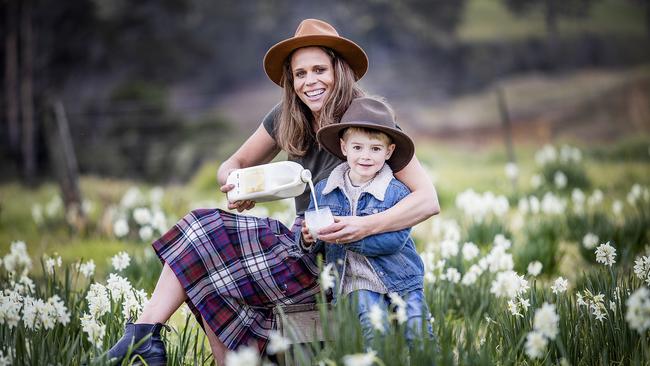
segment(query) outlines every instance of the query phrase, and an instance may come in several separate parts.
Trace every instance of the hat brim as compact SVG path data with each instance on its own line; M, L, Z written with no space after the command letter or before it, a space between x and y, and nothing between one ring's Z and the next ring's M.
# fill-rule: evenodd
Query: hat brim
M263 62L266 73L271 80L280 86L283 72L283 65L287 57L295 50L302 47L317 46L324 46L332 49L344 59L349 65L353 71L357 80L361 79L368 69L368 59L366 54L360 46L350 40L343 37L338 37L326 35L306 35L308 36L295 37L282 41L271 47L266 54Z
M400 130L382 126L368 122L348 122L329 125L322 128L317 132L317 140L327 151L343 160L347 160L341 149L340 142L340 132L349 127L361 127L380 131L385 133L389 136L396 147L391 157L387 162L394 172L401 171L411 160L415 152L415 147L411 138Z

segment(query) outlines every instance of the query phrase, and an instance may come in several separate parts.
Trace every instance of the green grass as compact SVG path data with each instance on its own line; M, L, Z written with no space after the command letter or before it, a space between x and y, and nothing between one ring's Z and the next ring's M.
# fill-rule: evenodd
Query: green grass
M57 186L50 181L32 189L13 183L0 185L0 253L7 253L12 240L24 240L28 245L30 253L37 261L43 254L59 253L65 262L73 262L81 258L94 260L101 272L110 257L119 251L125 250L132 254L138 254L149 245L142 243L128 243L94 234L84 235L76 234L61 225L48 229L36 227L31 216L31 206L35 203L45 203L58 192ZM490 191L510 197L516 194L504 171L506 160L505 147L495 144L479 148L470 148L454 145L419 143L417 147L418 157L430 172L439 195L443 214L452 216L456 213L455 198L458 193L471 188L478 192ZM623 199L632 183L636 182L645 185L650 185L650 177L647 173L649 164L643 161L597 160L584 154L586 171L594 187L599 187L606 194L614 194ZM215 174L218 163L208 162L187 185L165 187L166 197L164 203L166 210L171 213L172 219L180 218L194 203L201 202L214 205L223 204L223 194L218 191ZM117 202L125 191L134 184L142 185L136 182L84 177L81 184L84 197L94 202L98 211L103 203ZM520 169L520 177L518 181L518 194L530 192L530 178L536 171L533 155L539 146L529 145L516 145L515 151ZM262 204L272 212L284 205L277 203ZM599 151L608 151L608 146L599 146ZM650 140L646 139L646 146L650 145ZM611 147L620 149L620 144Z
M518 16L509 12L503 2L498 0L469 0L467 4L464 19L457 31L460 39L464 41L485 41L521 39L531 37L545 37L546 35L543 13L539 10L523 16ZM618 0L604 0L595 2L586 18L561 18L559 22L559 33L564 36L568 36L585 33L628 35L641 35L646 33L643 6L641 2Z
M467 41L479 41L523 38L535 35L542 35L545 31L542 14L537 14L530 16L525 19L517 17L509 12L502 1L492 0L485 1L479 0L469 0L466 5L467 8L464 15L464 19L457 31L460 38Z
M546 260L543 275L534 281L529 292L532 307L520 319L511 316L505 307L505 301L490 294L490 284L495 274L485 274L474 286L456 285L439 278L434 284L426 283L427 302L435 318L433 325L441 351L437 353L430 342L408 355L398 327L378 344L378 354L386 364L403 364L408 356L416 364L424 364L435 358L441 364L520 364L543 365L546 361L530 360L523 351L525 336L531 329L534 312L544 301L556 304L561 318L559 341L548 346L549 364L554 364L565 351L571 364L595 364L611 361L632 364L649 353L645 339L632 332L623 318L625 291L637 289L642 284L631 272L631 262L640 251L639 242L647 238L647 215L631 215L633 207L626 207L625 223L631 222L630 230L611 229L601 240L621 238L614 269L621 293L617 302L618 310L607 319L612 326L606 327L575 305L575 292L560 297L550 293L551 282L559 275L567 277L575 290L589 289L606 294L608 300L613 299L614 284L603 266L593 263L593 251L585 254L577 243L589 227L584 216L568 224L567 215L553 215L545 228L528 217L524 228L514 229L506 218L475 228L476 243L489 244L495 232L502 232L512 239L515 267L521 274L531 259ZM94 278L102 284L111 269L110 258L120 251L126 251L132 256L132 265L120 274L130 279L134 286L151 293L161 266L147 243L118 240L97 231L76 234L60 223L41 229L31 219L31 204L47 202L57 191L56 184L49 182L31 190L16 183L0 185L0 258L8 252L11 241L25 240L34 263L31 275L38 284L41 298L57 294L64 295L72 314L72 323L53 332L33 331L23 334L26 338L39 341L32 353L66 344L73 345L58 354L39 354L40 359L28 358L29 352L20 349L17 364L38 364L51 363L78 364L92 355L92 349L80 328L79 317L87 308L84 299L87 283L84 278L79 288L53 284L41 270L40 259L43 254L59 253L66 264L93 259L97 266ZM470 149L459 145L419 142L418 157L431 172L441 197L442 211L445 218L458 218L461 214L455 206L456 194L471 188L478 192L491 191L511 198L511 207L516 205L516 195L531 194L530 176L540 171L533 159L539 145L516 145L516 153L521 172L518 191L514 191L504 172L506 154L502 145L494 144ZM601 213L608 216L613 198L624 200L633 182L649 187L648 161L618 154L623 142L608 146L599 146L599 154L588 154L589 146L581 144L584 160L583 167L593 186L603 190L605 198ZM223 196L212 181L218 162L206 164L187 185L166 186L163 205L173 221L198 202L222 203ZM330 324L338 335L334 342L311 344L308 349L314 359L341 361L346 354L364 352L355 313L342 300ZM185 356L184 364L205 364L210 362L208 345L199 328L186 326L188 320L178 311L169 322L179 331L170 333L168 349L174 364ZM97 210L119 201L128 188L135 185L146 191L150 186L136 182L84 177L81 184L84 196L97 204ZM118 306L101 320L109 326L103 347L108 348L121 334L123 320ZM464 273L473 262L464 261L459 255L447 262ZM6 344L13 345L18 337L13 333L0 331L0 336ZM264 206L272 212L284 208L282 203L274 202ZM430 239L421 231L414 231L420 245ZM471 234L466 222L460 219L461 236ZM637 138L635 144L648 145L650 141ZM62 280L63 270L57 270L58 278ZM635 252L626 254L627 246ZM9 284L6 275L1 283ZM102 216L97 212L91 215L96 218Z

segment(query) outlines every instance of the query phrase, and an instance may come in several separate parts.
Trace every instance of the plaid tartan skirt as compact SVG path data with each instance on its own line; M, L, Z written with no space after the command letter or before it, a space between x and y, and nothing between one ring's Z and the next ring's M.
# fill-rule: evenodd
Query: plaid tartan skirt
M285 304L313 303L319 290L318 280L318 268L314 254L304 253L294 241L295 234L299 227L298 219L290 230L277 220L235 214L218 209L198 209L189 213L159 239L153 243L153 247L160 259L168 264L177 276L187 295L187 303L200 323L202 317L227 348L232 350L242 345L256 345L262 353L268 341L270 331L277 328L272 311L274 305Z

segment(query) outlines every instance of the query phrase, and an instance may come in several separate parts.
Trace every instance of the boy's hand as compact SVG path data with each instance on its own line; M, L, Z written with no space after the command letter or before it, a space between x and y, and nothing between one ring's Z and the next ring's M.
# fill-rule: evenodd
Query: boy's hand
M305 220L303 220L302 223L301 231L302 237L303 242L307 243L312 244L316 241L315 240L311 235L309 232L308 228L307 228Z

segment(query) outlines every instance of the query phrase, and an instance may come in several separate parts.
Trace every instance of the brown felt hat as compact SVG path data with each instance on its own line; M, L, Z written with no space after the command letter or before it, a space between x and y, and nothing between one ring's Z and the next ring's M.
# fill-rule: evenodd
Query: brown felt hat
M366 73L368 66L368 59L362 48L352 41L340 36L334 27L323 21L315 19L305 19L299 25L294 36L278 43L273 46L267 51L263 62L266 73L270 79L278 85L282 86L283 65L287 57L295 50L302 47L315 46L322 46L327 47L333 50L347 62L353 71L357 81Z
M415 150L414 144L411 138L399 129L397 128L393 114L390 108L384 103L376 99L367 97L361 97L353 100L349 107L341 119L340 123L331 124L320 129L317 133L317 140L326 150L343 160L346 159L341 150L340 139L344 130L349 127L360 127L380 131L388 135L396 147L391 157L387 162L395 173L405 167L413 157Z

